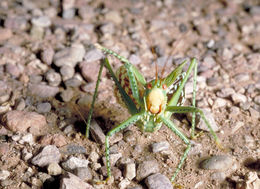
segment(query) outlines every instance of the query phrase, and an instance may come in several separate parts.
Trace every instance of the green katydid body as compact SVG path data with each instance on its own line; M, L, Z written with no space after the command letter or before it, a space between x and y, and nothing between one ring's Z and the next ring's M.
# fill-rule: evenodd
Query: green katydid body
M86 137L89 137L89 131L90 123L98 88L102 70L104 65L108 69L111 76L115 83L117 90L119 91L120 97L123 102L132 116L108 132L106 135L105 145L106 149L106 161L108 180L111 175L111 169L109 155L109 137L132 124L136 124L140 129L141 131L148 132L153 132L159 129L164 124L183 140L187 147L182 157L181 158L176 170L171 179L173 181L180 170L186 158L191 147L190 141L173 123L170 118L173 113L185 113L192 112L192 128L191 137L194 137L195 118L195 114L198 113L206 124L217 143L218 143L218 138L201 110L195 107L196 84L197 68L197 61L193 58L186 72L181 79L177 87L176 82L181 74L186 61L181 64L175 69L165 78L157 78L147 83L145 79L142 75L127 59L108 49L97 44L96 47L101 50L106 54L110 54L114 56L124 63L125 74L124 77L119 77L115 75L107 58L104 58L101 65L90 111L88 118L86 132ZM193 97L192 106L180 106L179 102L185 85L192 71L194 71L193 80ZM169 95L172 91L173 93Z

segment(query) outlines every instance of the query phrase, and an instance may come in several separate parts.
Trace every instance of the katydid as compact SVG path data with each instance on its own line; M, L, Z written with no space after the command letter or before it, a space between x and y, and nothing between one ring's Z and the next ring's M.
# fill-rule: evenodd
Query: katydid
M186 73L182 71L186 61L181 64L175 69L165 78L159 78L157 74L157 68L156 71L156 78L148 83L141 73L125 58L115 52L104 47L96 43L96 47L106 54L114 56L124 64L119 69L116 75L113 71L107 57L104 58L101 64L90 110L88 117L86 131L86 137L89 137L89 129L95 101L97 94L102 70L105 65L116 85L118 98L122 100L130 113L131 117L112 129L106 134L105 143L105 154L108 180L111 176L111 169L109 153L109 137L132 124L136 124L142 132L153 132L159 129L164 124L178 136L187 146L173 175L170 180L173 182L185 161L191 146L190 140L178 129L170 119L171 115L174 113L192 113L192 123L191 138L194 138L195 119L195 115L199 114L206 124L217 144L220 144L218 138L201 110L195 107L196 88L197 66L197 62L195 58L192 59ZM192 106L182 106L184 95L184 87L192 71L194 71L193 78L193 93Z

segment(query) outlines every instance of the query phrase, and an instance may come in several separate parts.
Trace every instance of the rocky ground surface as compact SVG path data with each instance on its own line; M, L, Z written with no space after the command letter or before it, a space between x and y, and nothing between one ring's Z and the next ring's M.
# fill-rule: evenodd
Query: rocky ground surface
M185 188L200 189L220 188L225 189L260 189L260 183L260 60L260 6L259 1L228 0L210 1L164 0L160 1L154 0L109 1L101 0L43 0L39 1L21 0L0 0L0 114L1 118L0 131L0 188L13 189L59 188L82 189L102 188L139 189L170 189L174 187L169 181L185 149L185 145L177 136L164 126L159 131L152 133L143 133L133 125L112 137L110 143L110 154L112 166L113 178L107 185L101 184L97 185L96 181L106 179L106 170L104 162L104 136L110 129L129 117L128 111L117 103L113 93L113 84L107 71L103 71L91 129L90 139L85 138L85 124L83 118L87 117L90 106L101 59L104 55L93 46L97 42L129 59L143 74L148 81L155 77L154 58L150 47L155 48L159 70L167 63L165 76L184 60L195 56L199 62L198 69L197 106L204 110L222 143L224 150L217 148L212 136L208 133L204 122L198 120L197 132L204 131L203 135L192 141L192 148L182 169L176 178L176 182ZM190 115L181 115L171 118L184 134L190 136ZM190 105L192 93L192 79L186 83L186 105ZM111 56L111 62L115 70L122 64Z

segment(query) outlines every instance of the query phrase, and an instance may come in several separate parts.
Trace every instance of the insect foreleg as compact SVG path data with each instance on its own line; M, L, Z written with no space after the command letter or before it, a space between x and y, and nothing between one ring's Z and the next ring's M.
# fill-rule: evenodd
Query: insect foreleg
M102 62L99 70L97 81L93 97L90 111L89 112L87 121L86 130L86 134L85 134L88 139L89 137L89 130L92 116L95 102L97 96L98 86L99 88L100 78L103 70L104 64L104 62Z
M127 127L132 124L133 124L139 120L143 117L143 114L139 113L141 114L136 114L131 117L125 121L123 122L119 125L108 132L106 136L105 143L105 149L106 153L105 154L106 158L106 162L107 172L108 180L111 176L111 168L109 154L109 137L118 132L121 130L125 129Z
M187 157L189 151L191 147L191 145L189 140L173 123L173 122L168 119L161 116L162 117L160 117L164 124L169 128L184 141L187 146L187 147L182 157L181 158L180 163L178 165L176 170L173 175L171 179L171 181L172 183L180 170L184 162Z
M183 90L186 83L195 65L195 67L197 66L197 62L195 58L194 58L192 59L185 76L182 81L181 84L175 92L172 97L169 101L168 104L170 106L176 106L180 97L182 90ZM170 117L172 113L170 112L168 112L166 116L166 117Z

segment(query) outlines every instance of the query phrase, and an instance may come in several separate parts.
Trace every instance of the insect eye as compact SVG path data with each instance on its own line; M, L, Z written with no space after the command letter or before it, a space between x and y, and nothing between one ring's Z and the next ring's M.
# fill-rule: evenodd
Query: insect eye
M162 87L164 90L168 88L167 87L166 84L163 84Z
M151 89L152 87L151 83L148 83L147 86L148 89Z

